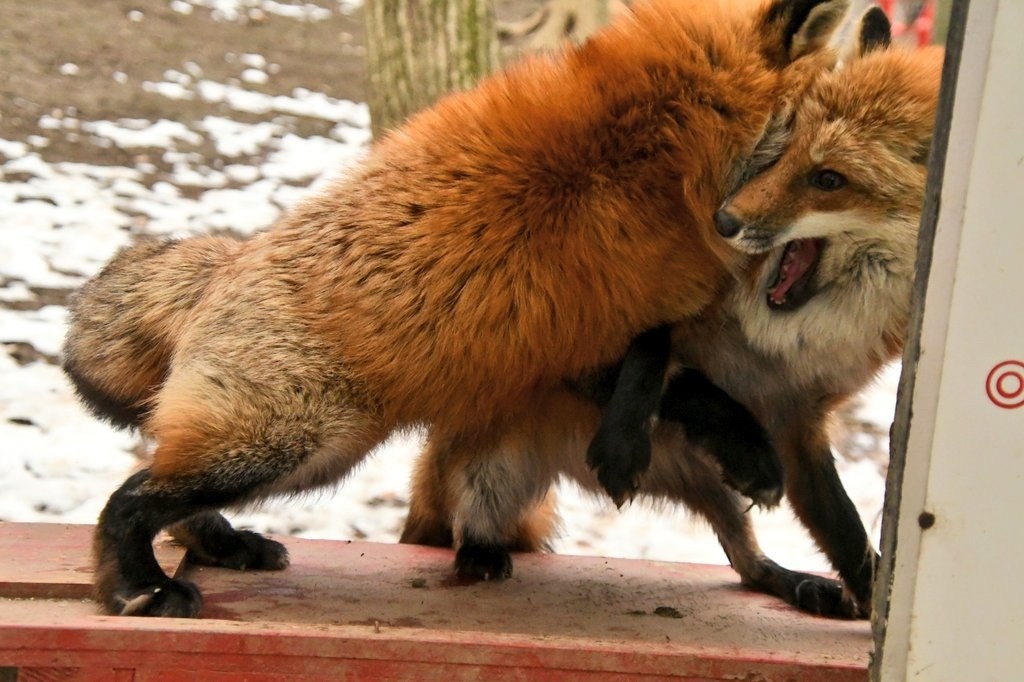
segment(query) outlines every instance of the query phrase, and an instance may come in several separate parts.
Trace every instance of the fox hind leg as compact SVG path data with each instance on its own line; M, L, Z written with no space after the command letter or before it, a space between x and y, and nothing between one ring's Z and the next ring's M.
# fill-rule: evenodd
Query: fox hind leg
M454 546L454 540L452 522L453 492L450 485L452 469L447 459L447 449L441 439L431 437L427 442L424 449L417 458L414 465L409 503L409 509L399 543L449 548Z
M240 568L284 568L288 555L276 542L232 528L216 511L276 494L285 494L325 486L342 478L386 433L369 411L355 405L352 397L328 388L320 395L273 393L253 392L250 404L217 392L223 383L182 370L169 377L149 425L157 442L152 468L133 475L111 496L98 521L94 542L97 599L111 614L191 617L198 614L203 600L197 588L187 581L167 577L153 555L152 540L161 529L172 527L198 561Z
M173 522L181 512L167 505L167 495L153 489L149 469L133 474L112 496L101 513L94 536L95 586L96 598L110 614L190 617L198 614L202 601L199 591L191 582L170 579L159 566L152 551L152 540L161 528Z
M201 471L186 475L154 477L150 470L145 470L129 478L111 497L101 514L97 525L94 546L96 566L96 596L107 612L114 614L189 617L197 615L202 605L202 598L197 588L188 581L168 577L157 563L153 553L152 540L161 529L181 523L179 530L187 528L193 533L193 545L203 552L200 556L217 564L240 559L240 552L253 551L274 555L274 549L263 544L240 550L236 545L233 558L218 548L211 552L211 540L231 538L237 546L242 538L210 523L214 510L253 499L260 488L272 482L278 472L210 466Z
M459 478L447 461L447 448L437 439L431 439L416 462L407 518L400 539L400 543L452 548L455 544L453 524L457 482ZM556 496L553 490L549 490L544 498L519 518L514 536L505 549L511 552L528 552L551 551L550 541L557 523ZM495 564L477 556L481 553L472 549L462 555L462 573L469 575L492 574L488 569L479 570L480 565ZM497 563L504 564L503 558L499 556Z
M452 526L456 545L455 572L458 577L468 579L503 580L511 577L513 568L510 550L541 549L544 543L539 538L550 534L553 524L549 492L555 477L540 458L532 456L529 449L512 442L503 443L483 456L474 456L474 448L469 443L448 443L453 450L449 455L457 459L467 457L465 466L457 469L458 473L452 482L453 502ZM531 509L536 516L530 518Z
M682 503L705 518L715 532L731 564L747 587L779 598L805 612L831 617L848 618L855 617L856 607L844 593L842 584L836 580L784 568L765 556L757 543L750 520L744 510L746 505L739 495L722 481L718 461L706 452L685 448L677 427L665 424L656 430L651 469L640 492Z

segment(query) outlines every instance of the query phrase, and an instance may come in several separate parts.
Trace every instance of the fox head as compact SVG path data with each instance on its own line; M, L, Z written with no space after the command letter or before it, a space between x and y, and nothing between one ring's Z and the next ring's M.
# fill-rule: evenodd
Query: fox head
M865 13L854 36L855 45L842 65L816 79L794 110L778 157L728 198L715 214L716 230L738 250L762 256L764 262L753 270L753 293L746 316L753 335L764 334L772 324L794 324L779 319L787 316L801 318L803 325L813 325L816 313L843 304L851 325L867 322L871 334L897 317L905 320L913 274L917 234L924 194L928 158L938 98L943 53L938 47L913 51L890 46L888 19L877 7ZM819 332L825 340L852 330L838 329L821 314L822 330L801 329L800 338ZM873 310L857 310L856 300L873 307L876 299L864 293L869 288L873 296L887 295L895 300Z

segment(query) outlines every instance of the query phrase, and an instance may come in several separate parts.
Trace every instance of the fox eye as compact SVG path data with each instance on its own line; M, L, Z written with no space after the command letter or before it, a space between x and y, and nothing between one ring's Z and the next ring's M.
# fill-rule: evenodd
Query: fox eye
M811 174L810 179L811 185L820 190L828 192L837 190L848 184L845 176L831 169L822 169Z

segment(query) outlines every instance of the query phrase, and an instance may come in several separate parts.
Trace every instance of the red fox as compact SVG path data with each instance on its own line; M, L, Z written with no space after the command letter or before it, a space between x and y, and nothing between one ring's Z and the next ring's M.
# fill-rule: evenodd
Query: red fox
M296 207L268 231L243 242L210 240L130 249L85 287L72 306L64 368L94 410L124 424L137 424L156 441L152 464L115 490L100 516L94 541L97 598L110 614L195 616L203 600L193 584L166 576L153 558L151 539L170 526L197 560L238 567L281 569L288 561L283 545L230 527L218 509L335 483L394 429L420 423L470 462L479 453L503 452L562 383L622 357L631 339L648 328L697 316L722 294L745 258L714 233L712 217L722 198L754 169L758 141L813 78L835 62L827 42L846 9L847 0L768 0L740 9L706 3L648 0L579 47L526 59L468 91L447 97L386 136L350 176Z
M639 338L626 357L617 387L604 393L611 406L589 452L589 463L621 467L616 479L627 493L631 476L649 466L635 481L640 495L682 502L708 519L744 583L813 613L846 617L868 616L876 555L856 511L838 479L826 431L827 419L839 404L865 386L902 348L909 309L917 238L943 55L939 48L911 52L889 47L888 22L877 8L865 15L857 34L859 48L843 68L820 77L796 107L789 140L775 163L745 184L722 204L716 215L716 228L736 247L755 256L723 303L671 328L671 361L688 368L662 389L661 373L667 361L656 335ZM600 418L600 409L569 393L538 408L530 436L508 445L489 464L481 456L465 464L453 459L449 444L435 438L418 464L404 542L454 541L465 558L456 568L467 577L504 578L512 573L507 547L543 548L548 535L525 535L533 504L560 473L568 475L589 490L600 491L606 482L585 466L583 454ZM753 458L745 462L734 446L710 443L702 437L708 426L722 430L732 420L749 430L743 415L719 419L691 406L694 381L709 381L750 410L782 457L786 496L841 576L842 583L785 570L761 555L737 495L721 480L736 468L751 470L766 450L747 453ZM630 444L645 439L653 390L659 421L650 437L653 447L631 462ZM487 498L503 493L502 516L478 517L498 507ZM763 502L778 499L769 488L760 488ZM552 528L550 501L545 509L546 529ZM510 457L508 447L531 456ZM625 400L615 400L623 384Z

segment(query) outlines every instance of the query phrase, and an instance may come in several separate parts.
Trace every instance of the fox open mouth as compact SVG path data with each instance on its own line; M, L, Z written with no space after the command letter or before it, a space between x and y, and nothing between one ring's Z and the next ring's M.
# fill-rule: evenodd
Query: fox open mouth
M816 269L824 243L822 239L797 239L788 243L779 261L778 268L772 281L767 290L767 302L769 307L778 310L793 310L799 308L812 298L817 290L810 284Z

